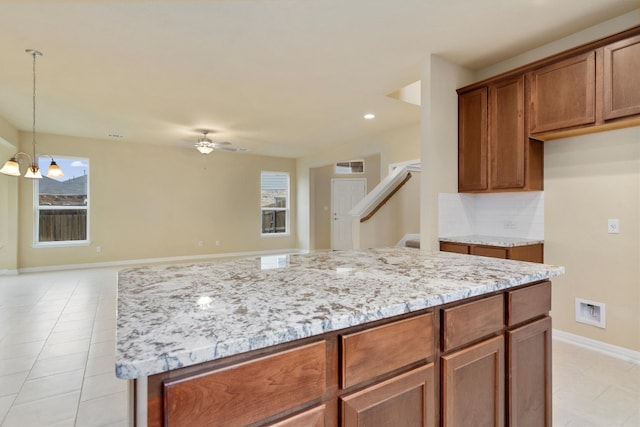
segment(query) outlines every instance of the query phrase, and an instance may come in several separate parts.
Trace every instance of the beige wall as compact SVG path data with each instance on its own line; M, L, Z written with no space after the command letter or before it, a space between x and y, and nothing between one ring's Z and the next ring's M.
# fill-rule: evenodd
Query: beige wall
M365 173L361 175L354 175L336 174L334 164L311 169L310 176L313 182L314 191L311 206L313 222L311 227L315 236L313 250L331 249L331 224L332 220L331 203L331 179L336 178L363 178L367 180L366 189L369 193L380 181L380 155L376 154L371 156L357 158L365 160ZM357 160L356 159L343 159L341 160Z
M376 154L380 154L380 177L385 177L388 173L388 168L390 164L419 159L420 155L420 125L416 124L369 136L360 140L350 141L312 155L297 159L298 193L298 247L304 249L316 248L314 232L313 228L315 223L314 209L308 209L314 201L314 180L309 177L311 169L325 166L341 160L367 157Z
M360 224L359 243L359 248L370 248L394 246L407 234L418 234L420 230L420 173L414 172L411 179L384 205L378 210L372 218L365 222Z
M553 280L553 310L554 328L634 350L640 351L640 250L640 127L545 142L545 262L566 266L566 274ZM606 329L575 322L575 297L606 304ZM620 220L620 234L607 234L607 221L610 217Z
M0 174L0 274L7 273L16 273L18 266L18 255L17 251L18 245L17 237L18 221L18 183L16 178ZM0 118L0 166L1 168L5 161L15 154L18 143L18 131L4 119Z
M553 308L554 328L636 351L640 350L640 274L638 270L640 238L638 228L640 221L638 209L639 191L638 153L640 142L640 131L636 128L545 142L545 261L565 266L568 274L554 280L553 295ZM626 29L640 24L640 9L606 22L480 71L476 77L484 78ZM575 323L575 297L606 303L607 327L603 329ZM606 234L607 218L620 218L621 235Z
M290 172L292 207L296 206L296 185L295 160L233 153L218 152L205 156L188 147L171 147L38 134L39 151L61 156L86 157L90 158L90 246L43 248L33 248L33 184L20 178L19 264L21 268L130 260L252 251L291 249L296 247L295 208L291 212L292 235L284 237L260 237L260 170ZM22 145L29 143L30 133L20 134ZM102 253L95 252L97 245L101 247ZM203 247L198 247L198 241L203 241Z

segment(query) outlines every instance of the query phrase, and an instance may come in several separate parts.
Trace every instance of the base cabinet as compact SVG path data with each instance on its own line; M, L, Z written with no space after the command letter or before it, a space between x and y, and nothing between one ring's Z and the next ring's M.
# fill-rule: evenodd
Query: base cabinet
M146 409L148 426L226 426L384 427L487 426L542 427L551 425L551 320L548 316L551 306L551 282L545 281L428 309L399 318L332 332L294 344L288 343L251 354L245 354L161 373L148 378Z
M523 427L552 427L551 376L552 372L551 361L551 317L545 318L507 332L508 364L508 415L509 425Z
M467 254L497 258L540 263L543 263L543 244L538 244L522 246L506 247L448 242L440 241L440 251Z
M504 426L505 417L504 370L504 339L501 335L470 347L442 357L442 397L443 404L442 425L446 427L489 426L499 427Z
M427 427L435 427L435 398L434 363L427 365L342 398L342 426L347 427L382 426Z

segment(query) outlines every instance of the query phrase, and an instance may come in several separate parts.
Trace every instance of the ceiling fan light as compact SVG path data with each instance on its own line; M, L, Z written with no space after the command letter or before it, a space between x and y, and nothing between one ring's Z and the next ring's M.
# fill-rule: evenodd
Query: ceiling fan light
M209 146L208 144L202 143L198 143L197 145L196 143L196 148L200 153L205 154L209 154L213 151L214 151L213 147Z
M15 176L20 176L19 164L18 163L16 158L12 156L12 158L8 160L0 170L0 173L2 173L6 175Z
M42 177L41 173L38 166L34 163L30 165L26 172L24 176L26 178L37 179L41 179Z
M52 178L60 178L64 176L64 173L54 160L52 160L48 169L47 176L47 177Z

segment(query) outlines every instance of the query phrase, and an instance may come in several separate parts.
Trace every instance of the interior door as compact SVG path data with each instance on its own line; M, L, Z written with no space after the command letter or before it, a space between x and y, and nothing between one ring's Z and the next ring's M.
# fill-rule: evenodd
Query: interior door
M334 250L348 250L353 248L352 229L352 217L347 213L366 195L366 179L332 179L331 184L331 207L332 211L331 226L331 248Z

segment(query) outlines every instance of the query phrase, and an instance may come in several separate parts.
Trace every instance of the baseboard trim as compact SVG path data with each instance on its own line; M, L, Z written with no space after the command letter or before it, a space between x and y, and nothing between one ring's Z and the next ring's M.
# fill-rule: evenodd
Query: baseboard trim
M640 352L591 339L578 335L554 329L552 331L552 337L557 340L573 344L613 357L640 365Z
M139 265L164 263L209 260L225 258L232 258L289 254L309 253L309 250L293 249L283 249L281 250L253 251L244 252L224 253L200 255L155 258L128 260L124 260L94 263L70 264L51 266L21 268L17 270L15 274L22 273L33 273L82 269L120 267Z
M14 269L0 269L0 276L3 275L16 275L20 272L18 270Z

